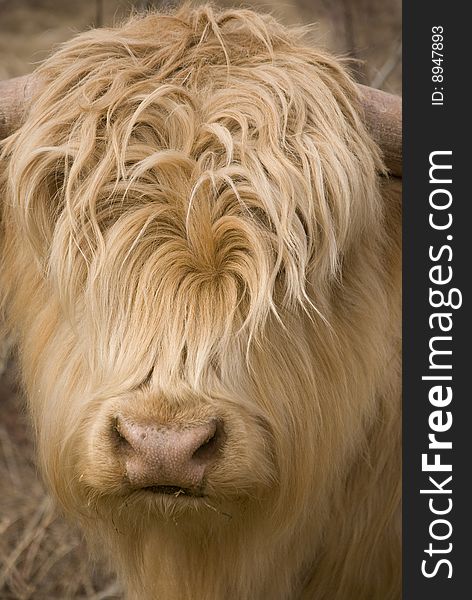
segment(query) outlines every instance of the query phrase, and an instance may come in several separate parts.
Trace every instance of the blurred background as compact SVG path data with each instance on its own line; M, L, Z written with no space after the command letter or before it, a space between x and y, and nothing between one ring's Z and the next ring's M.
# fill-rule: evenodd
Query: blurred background
M22 397L17 385L14 360L3 355L0 346L0 600L101 600L122 598L119 586L103 565L93 565L88 561L85 547L79 533L61 517L46 494L36 473L31 432L24 411ZM355 59L353 70L355 78L362 83L401 95L401 0L284 0L239 2L235 0L217 0L214 4L224 7L244 6L271 13L285 24L313 24L312 43L337 54ZM95 26L108 26L119 22L133 10L162 9L178 3L144 0L0 0L0 80L29 73L59 44L79 32Z

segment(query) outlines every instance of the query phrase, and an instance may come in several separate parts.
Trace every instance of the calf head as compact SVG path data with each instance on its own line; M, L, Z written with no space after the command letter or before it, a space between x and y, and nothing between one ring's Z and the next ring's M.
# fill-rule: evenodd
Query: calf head
M305 577L352 465L364 451L378 411L378 397L392 347L388 270L384 262L390 246L379 180L383 167L377 149L360 121L357 90L338 61L303 44L301 33L283 28L270 18L243 11L214 12L207 7L133 19L120 28L88 31L62 46L37 72L38 86L22 128L5 142L2 158L2 302L10 326L17 336L20 362L37 441L41 472L64 508L81 522L89 536L107 549L128 582L130 596L176 598L294 598Z

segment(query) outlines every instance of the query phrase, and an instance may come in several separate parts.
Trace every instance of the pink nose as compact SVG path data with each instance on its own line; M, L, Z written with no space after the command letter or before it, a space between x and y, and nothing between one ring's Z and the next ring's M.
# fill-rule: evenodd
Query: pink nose
M125 463L127 477L131 485L138 488L148 488L152 491L170 494L186 493L198 494L201 489L205 473L210 465L218 458L223 442L223 428L220 420L213 418L204 423L174 426L151 423L140 423L120 415L116 417L115 428L119 435L120 445L119 451Z

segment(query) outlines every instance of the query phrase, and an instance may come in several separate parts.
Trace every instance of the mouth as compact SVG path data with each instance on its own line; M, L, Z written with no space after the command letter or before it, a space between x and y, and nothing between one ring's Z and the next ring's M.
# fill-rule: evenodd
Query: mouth
M194 515L198 514L200 519L206 519L205 515L211 515L211 518L218 517L223 518L225 522L234 518L230 506L223 505L215 498L211 494L205 493L202 489L186 488L170 485L155 485L143 487L130 491L129 502L137 501L145 502L149 510L149 515L156 514L160 519L163 513L166 519L170 514L175 521L175 516ZM128 507L128 501L124 504Z
M183 488L178 486L164 485L158 485L154 486L148 486L140 489L154 495L162 495L171 496L177 498L183 497L196 498L204 498L204 494L200 491L194 490L187 488Z

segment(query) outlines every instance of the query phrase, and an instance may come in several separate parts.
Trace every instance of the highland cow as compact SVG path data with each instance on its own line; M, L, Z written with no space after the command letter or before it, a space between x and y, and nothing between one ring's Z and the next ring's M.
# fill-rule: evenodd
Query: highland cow
M300 30L284 28L271 18L240 9L217 13L207 6L133 18L122 27L85 32L58 49L34 75L35 87L21 127L3 143L1 171L1 245L0 294L5 330L15 337L22 377L37 440L38 460L45 481L66 512L81 525L96 552L107 555L126 586L127 598L139 600L397 600L400 596L400 293L399 199L378 147L365 127L359 90L340 61L307 45Z

